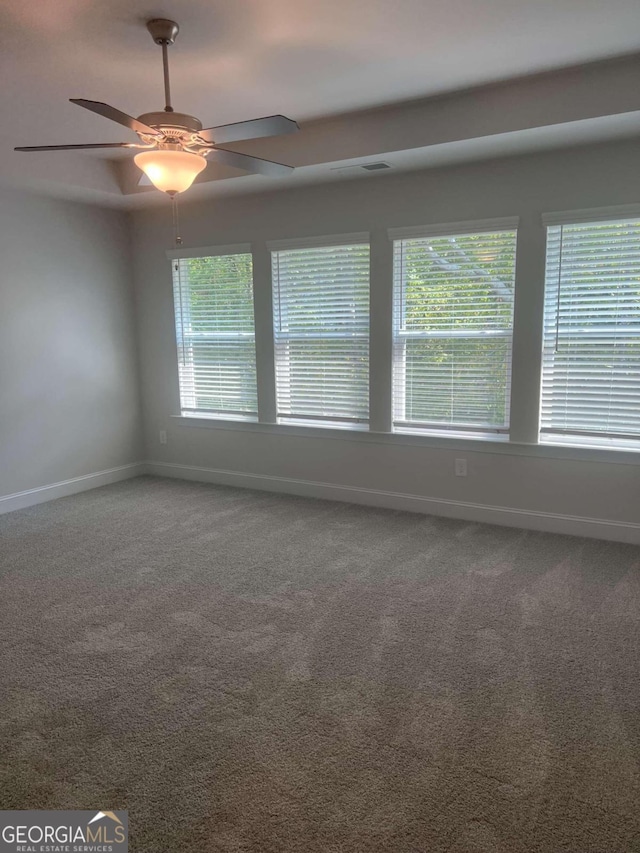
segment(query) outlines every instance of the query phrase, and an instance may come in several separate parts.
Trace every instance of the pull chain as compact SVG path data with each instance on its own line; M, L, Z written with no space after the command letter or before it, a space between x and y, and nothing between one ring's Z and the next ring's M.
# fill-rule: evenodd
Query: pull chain
M179 338L180 342L179 347L180 360L182 367L186 366L186 355L184 333L184 329L186 320L187 308L183 291L182 282L182 261L176 258L173 263L174 267L174 281L177 285L176 316L179 327Z
M177 194L174 193L171 198L172 198L173 225L174 229L174 239L176 248L182 246L183 240L179 233L179 218L178 213Z
M185 315L186 308L182 285L182 262L177 257L174 261L175 281L177 280L179 309L177 313L179 317L180 345L180 358L183 368L186 364L186 359L184 335ZM177 193L171 194L175 248L181 248L183 240L179 233L179 222L177 198Z

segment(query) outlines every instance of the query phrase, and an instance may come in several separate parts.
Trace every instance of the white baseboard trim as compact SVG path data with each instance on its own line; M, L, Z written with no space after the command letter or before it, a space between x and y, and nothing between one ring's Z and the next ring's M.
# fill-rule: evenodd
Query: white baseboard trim
M146 467L143 463L132 463L43 486L0 497L0 514L2 514L59 498L64 497L105 485L138 476L145 473Z
M640 524L488 505L312 481L154 461L145 462L145 473L168 477L263 490L421 513L471 521L556 533L611 540L625 543L640 544Z

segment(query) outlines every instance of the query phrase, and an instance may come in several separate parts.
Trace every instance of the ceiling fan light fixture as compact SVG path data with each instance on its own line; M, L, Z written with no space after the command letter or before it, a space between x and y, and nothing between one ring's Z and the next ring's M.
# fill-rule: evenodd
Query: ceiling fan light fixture
M203 128L199 118L174 110L171 101L168 55L168 47L174 43L179 30L178 23L167 19L154 19L147 22L147 27L155 43L162 48L165 101L164 111L146 112L137 119L105 103L72 97L71 102L127 128L137 134L139 142L117 142L57 145L19 146L15 150L26 152L113 148L144 148L144 152L134 157L134 161L157 189L173 196L188 189L207 164L206 156L210 156L213 162L254 174L282 176L292 171L293 167L219 147L220 144L248 139L255 139L295 132L299 129L295 121L281 115L275 115L214 127Z
M134 162L147 176L153 185L158 189L171 195L185 191L190 187L197 176L203 171L207 164L207 160L201 155L185 151L169 150L152 150L137 154L134 158Z

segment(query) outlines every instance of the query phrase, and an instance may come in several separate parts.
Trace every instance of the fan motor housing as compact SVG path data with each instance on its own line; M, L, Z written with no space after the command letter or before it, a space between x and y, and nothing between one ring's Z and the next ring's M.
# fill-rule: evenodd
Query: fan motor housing
M184 133L199 133L202 129L202 123L196 118L189 115L176 112L159 111L145 114L138 116L139 121L162 132L166 131L166 135L174 136L178 136Z

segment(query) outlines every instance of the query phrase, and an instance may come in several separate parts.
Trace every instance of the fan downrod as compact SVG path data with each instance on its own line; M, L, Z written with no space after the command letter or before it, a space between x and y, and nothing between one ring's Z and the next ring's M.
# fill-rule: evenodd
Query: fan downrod
M155 43L159 45L173 45L179 32L179 26L176 22L166 19L152 19L147 22L147 28Z

